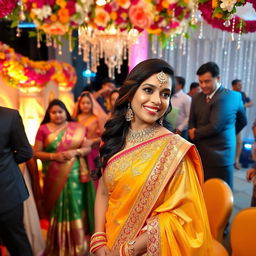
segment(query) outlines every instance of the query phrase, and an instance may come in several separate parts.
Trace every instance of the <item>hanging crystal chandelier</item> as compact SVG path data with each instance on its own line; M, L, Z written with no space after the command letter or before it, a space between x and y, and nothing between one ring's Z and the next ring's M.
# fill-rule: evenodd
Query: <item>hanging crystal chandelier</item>
M86 63L93 72L97 72L97 66L99 66L101 58L105 58L104 59L106 66L107 64L109 77L113 79L115 78L115 70L116 68L119 75L121 72L121 67L123 63L123 60L129 59L129 56L131 52L132 45L138 43L138 38L139 34L136 29L132 29L129 31L121 31L112 26L104 30L91 29L93 28L89 26L87 27L79 27L79 38L78 53L81 54L83 50L83 58Z

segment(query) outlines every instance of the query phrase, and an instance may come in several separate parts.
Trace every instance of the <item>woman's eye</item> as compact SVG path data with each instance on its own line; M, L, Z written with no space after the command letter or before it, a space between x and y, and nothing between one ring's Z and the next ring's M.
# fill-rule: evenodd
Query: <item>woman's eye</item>
M164 93L162 94L164 98L169 98L170 97L170 93Z
M152 93L153 92L152 88L144 88L143 90L147 93Z

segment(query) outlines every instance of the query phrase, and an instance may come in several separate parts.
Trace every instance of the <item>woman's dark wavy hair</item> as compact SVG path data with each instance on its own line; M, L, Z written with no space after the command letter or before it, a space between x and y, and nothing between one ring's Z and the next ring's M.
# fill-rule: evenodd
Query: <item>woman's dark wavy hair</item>
M96 160L96 165L97 167L94 173L94 179L98 179L102 176L102 171L106 166L108 161L113 155L122 150L125 144L125 140L128 130L130 126L130 122L127 122L125 118L126 113L128 104L132 99L139 86L147 79L154 74L158 73L162 71L170 76L172 81L172 93L173 95L175 86L174 75L174 71L172 67L165 61L160 59L150 59L143 61L134 67L128 75L122 86L119 91L119 96L116 101L113 112L113 117L105 125L105 131L102 136L102 140L104 144L100 147L100 156ZM168 109L164 115L163 126L170 128L166 119L166 115L171 111L172 107L170 102Z
M57 99L53 99L49 104L46 111L45 115L42 122L40 123L42 124L49 123L51 121L50 118L50 113L49 113L51 108L56 105L63 109L66 113L67 119L67 121L73 121L70 114L67 109L65 105L61 100Z

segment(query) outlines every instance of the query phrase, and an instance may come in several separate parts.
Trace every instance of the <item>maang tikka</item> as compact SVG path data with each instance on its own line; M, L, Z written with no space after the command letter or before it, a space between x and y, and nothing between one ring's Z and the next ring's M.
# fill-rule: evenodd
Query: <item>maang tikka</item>
M167 83L168 79L168 76L162 71L158 73L157 74L156 76L161 85L160 86L164 83Z
M126 121L128 121L128 122L133 120L134 116L133 111L131 108L130 101L128 104L127 111L125 117Z

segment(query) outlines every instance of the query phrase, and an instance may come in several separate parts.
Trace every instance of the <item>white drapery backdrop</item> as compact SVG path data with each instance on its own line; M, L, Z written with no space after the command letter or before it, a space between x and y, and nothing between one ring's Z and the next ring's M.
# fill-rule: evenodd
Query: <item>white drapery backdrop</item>
M185 77L186 81L185 91L188 91L191 82L197 81L196 71L201 65L209 61L213 61L217 63L220 68L221 74L221 82L224 87L232 89L231 84L232 80L237 79L242 80L242 89L250 98L254 103L253 107L247 109L248 125L243 129L243 138L253 138L251 127L253 122L256 117L256 32L241 36L241 40L240 49L237 49L239 35L235 34L234 37L234 41L231 40L231 33L226 32L213 28L207 24L203 24L203 28L202 39L199 39L200 29L196 31L190 32L190 38L185 40L185 43L181 43L183 39L179 37L175 38L175 46L173 50L169 47L162 49L158 42L155 40L150 41L149 53L149 57L152 58L156 57L165 59L167 61L174 67L177 75Z

